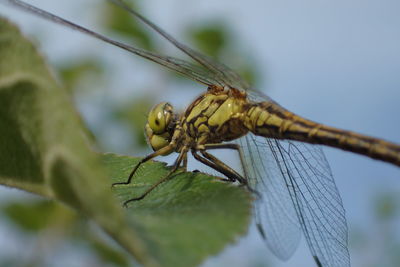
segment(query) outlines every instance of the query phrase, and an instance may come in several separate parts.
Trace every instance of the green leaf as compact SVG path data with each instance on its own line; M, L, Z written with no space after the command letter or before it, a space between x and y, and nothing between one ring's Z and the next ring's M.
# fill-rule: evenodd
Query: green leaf
M129 128L135 137L134 142L135 147L139 146L143 147L147 147L147 143L144 134L144 126L148 120L146 115L154 103L155 96L151 94L141 96L130 99L125 99L127 100L114 109L112 113L112 117L115 121L119 121L125 124L125 127Z
M91 245L94 251L98 256L98 257L102 259L103 263L108 263L112 265L113 266L126 267L130 266L127 256L119 250L114 249L114 248L109 246L100 240L94 239L95 240L91 240Z
M158 186L142 200L130 203L128 207L131 221L137 228L141 229L142 237L148 240L152 247L152 251L163 264L163 266L192 266L199 263L208 256L217 253L228 243L234 242L238 237L246 232L250 218L251 200L248 192L244 189L201 173L186 173L182 171L178 171L166 182ZM169 169L165 167L165 163L149 162L138 168L137 174L129 185L117 185L112 188L122 203L131 198L140 196L145 190L158 181L168 173ZM126 180L133 166L138 163L139 159L111 154L106 154L103 158L113 183Z
M121 203L129 198L140 195L147 188L167 174L168 170L164 163L146 162L138 171L133 182L129 185L110 188L111 183L125 180L132 168L139 159L109 154L103 155L101 164L97 154L90 149L91 145L79 117L71 104L68 93L55 82L47 67L32 45L21 35L15 27L0 18L0 184L17 188L60 201L74 208L97 223L115 240L145 266L192 266L200 263L207 257L220 251L229 243L234 241L247 230L251 212L251 196L245 189L226 183L200 173L184 173L180 171L172 176L170 180L160 185L143 200L133 203L124 211L111 194L113 190ZM107 180L107 173L112 180Z
M122 35L129 40L132 40L144 49L152 50L154 46L150 37L148 33L144 28L144 24L139 22L131 15L126 11L112 3L106 2L104 6L104 10L103 21L104 27L114 32L118 33ZM130 2L132 8L134 3Z
M216 58L220 56L225 47L227 46L229 33L227 27L220 22L209 22L208 24L201 27L196 26L187 30L188 34L194 42L197 47L206 54Z
M141 262L147 265L156 265L148 250L144 241L139 238L135 228L130 226L120 206L113 198L107 179L97 156L90 148L91 144L85 136L86 130L82 128L82 123L71 103L69 95L54 80L48 68L32 44L22 37L17 29L5 20L0 19L0 183L61 201L73 207L96 222L107 232Z
M258 79L258 74L256 70L255 63L250 55L246 56L246 52L239 45L237 41L235 41L234 35L228 25L216 19L212 19L203 25L197 25L189 27L186 30L187 34L196 46L207 55L211 56L213 58L219 59L223 62L231 63L227 66L233 65L235 70L239 73L242 78L254 86Z
M57 211L57 207L54 202L46 201L36 201L32 203L9 203L2 208L2 212L15 224L25 231L36 232L45 228L49 226L52 222L53 217ZM29 220L26 219L29 218Z
M57 69L59 70L60 74L63 78L64 86L69 92L73 92L79 82L84 79L90 79L91 81L99 79L104 72L104 71L98 59L92 58L86 57L88 58L79 58L79 59L67 62L61 65ZM90 88L95 90L97 88Z

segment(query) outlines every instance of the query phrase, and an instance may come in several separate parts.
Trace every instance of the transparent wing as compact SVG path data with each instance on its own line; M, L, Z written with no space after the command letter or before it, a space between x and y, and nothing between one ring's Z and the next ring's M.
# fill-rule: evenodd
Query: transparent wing
M269 139L249 134L238 141L243 149L245 171L251 187L257 190L260 194L255 203L256 223L266 242L272 252L282 259L286 259L292 255L299 243L301 228L312 254L318 265L322 266L337 267L350 266L349 252L347 246L347 227L343 205L329 166L320 146L285 140Z
M214 62L197 52L181 44L158 27L137 13L130 9L127 9L126 5L120 1L112 1L127 10L133 15L140 19L155 30L180 49L186 53L201 65L198 66L184 60L168 56L164 56L159 54L134 47L114 40L76 24L53 14L18 0L5 0L7 3L25 11L48 20L76 30L128 51L149 60L159 64L184 75L196 81L208 86L217 85L223 86L228 85L235 87L236 83L239 86L244 85L244 81L238 75L228 68L219 63Z
M176 47L189 56L203 67L207 69L214 77L218 82L235 88L245 90L249 89L249 84L241 78L241 76L231 69L223 64L214 60L199 52L179 42L173 37L162 29L143 16L138 13L127 5L124 1L120 0L108 0L115 4L124 9L132 15L147 25L162 36Z
M248 89L247 92L247 98L252 102L258 102L269 101L273 101L268 96L257 90L252 89Z
M287 185L281 174L276 166L276 162L272 155L270 148L265 142L264 138L260 138L249 134L237 141L240 145L242 149L245 175L248 179L251 187L259 192L260 196L255 198L255 205L254 209L256 224L263 238L271 251L280 259L287 260L293 254L297 247L301 237L301 227L298 220Z

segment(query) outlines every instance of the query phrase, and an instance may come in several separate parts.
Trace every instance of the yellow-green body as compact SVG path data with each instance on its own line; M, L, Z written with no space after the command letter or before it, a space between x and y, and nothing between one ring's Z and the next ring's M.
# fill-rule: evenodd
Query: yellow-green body
M154 151L173 142L163 154L167 154L173 151L181 152L182 148L189 149L195 149L207 144L215 144L236 139L250 132L254 134L268 138L287 139L335 147L361 154L374 158L393 163L400 166L400 146L378 139L343 130L330 127L307 120L290 112L271 100L257 103L249 101L245 92L232 88L225 88L214 86L196 99L192 103L181 116L169 122L169 130L163 133L149 133L146 126L146 132ZM156 150L150 139L163 138L162 146L158 145Z
M230 141L245 135L248 131L244 125L246 114L246 100L245 95L233 90L225 91L213 90L205 93L200 96L188 107L181 120L182 129L188 137L198 144L216 143L220 143L224 141Z

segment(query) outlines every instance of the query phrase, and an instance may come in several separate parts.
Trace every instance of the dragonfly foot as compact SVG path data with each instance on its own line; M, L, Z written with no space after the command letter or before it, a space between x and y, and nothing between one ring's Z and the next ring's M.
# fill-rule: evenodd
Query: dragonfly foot
M232 183L236 181L237 180L226 178L216 178L219 180L223 182L231 182Z
M117 183L112 183L111 187L113 188L114 186L119 185L126 185L130 183L128 182L115 182Z

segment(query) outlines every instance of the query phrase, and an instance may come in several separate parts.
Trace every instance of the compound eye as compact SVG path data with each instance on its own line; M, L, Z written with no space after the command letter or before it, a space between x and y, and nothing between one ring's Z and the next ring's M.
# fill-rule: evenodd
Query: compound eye
M153 135L149 140L149 142L151 146L154 151L158 151L159 149L163 148L169 144L169 142L165 137L158 135Z
M149 139L150 141L150 139L153 135L153 131L150 127L148 123L146 123L145 128L145 135L148 141Z
M148 116L148 124L154 134L161 134L165 132L168 125L169 124L172 117L172 106L168 103L166 102L162 102L154 107L150 112Z
M153 134L153 132L149 125L150 124L146 124L145 129L146 136L147 138L148 144L152 147L153 151L157 151L162 148L168 145L170 141L170 136L168 132L164 133L165 134L159 135ZM167 155L171 153L173 151L169 151L165 153L162 155Z

